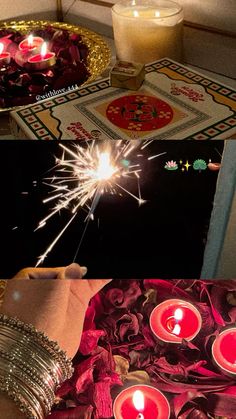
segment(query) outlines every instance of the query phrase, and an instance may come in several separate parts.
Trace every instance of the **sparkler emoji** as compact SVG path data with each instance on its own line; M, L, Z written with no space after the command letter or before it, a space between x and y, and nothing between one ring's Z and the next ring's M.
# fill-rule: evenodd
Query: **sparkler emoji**
M49 212L47 216L39 222L36 230L45 226L49 219L64 209L68 209L72 212L68 222L61 230L46 250L38 259L36 266L41 264L69 226L78 214L80 210L85 210L87 215L84 219L85 225L74 259L75 260L77 256L87 229L89 222L94 219L94 213L102 195L106 193L122 195L127 194L137 201L139 206L146 202L141 196L140 185L140 175L142 171L140 159L143 157L142 150L151 142L143 142L142 145L137 145L137 141L126 141L121 140L114 142L96 142L94 141L86 142L82 145L74 144L72 149L60 143L59 145L63 150L62 158L56 160L56 175L45 179L45 183L52 188L52 195L42 201L44 203L55 202L54 206ZM133 194L130 190L122 186L122 179L127 178L135 180L137 184L137 194ZM148 157L148 161L152 159L166 153L161 153L157 155Z

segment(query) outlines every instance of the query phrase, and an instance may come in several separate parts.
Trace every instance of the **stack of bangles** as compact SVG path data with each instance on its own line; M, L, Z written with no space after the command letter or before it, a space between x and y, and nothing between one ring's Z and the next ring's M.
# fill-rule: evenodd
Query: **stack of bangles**
M73 373L73 369L71 360L67 358L65 352L60 349L57 343L48 339L43 333L38 331L31 325L23 323L19 319L0 314L0 390L15 402L19 409L27 418L34 419L43 419L48 415L55 400L55 393L57 389L63 382L71 377Z

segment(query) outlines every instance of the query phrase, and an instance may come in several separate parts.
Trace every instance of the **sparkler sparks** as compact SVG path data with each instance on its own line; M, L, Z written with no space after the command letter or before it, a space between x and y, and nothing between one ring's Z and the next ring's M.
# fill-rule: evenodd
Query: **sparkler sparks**
M56 175L45 179L45 184L52 188L51 196L43 200L43 203L55 202L54 206L49 212L47 216L39 222L36 230L45 226L50 219L64 209L70 210L71 214L69 221L61 230L46 250L38 259L36 266L41 265L49 253L72 222L80 210L86 211L86 215L84 219L85 227L76 252L75 259L77 255L86 231L89 221L94 219L94 213L101 197L105 193L122 195L127 194L137 201L139 206L147 202L141 197L140 180L142 169L141 165L143 156L142 151L146 146L145 142L138 145L136 141L124 141L120 140L115 142L97 142L93 141L84 143L84 146L74 144L73 148L69 148L63 144L59 144L63 151L62 157L56 160ZM137 185L137 194L132 193L130 189L125 188L121 183L124 178L135 181ZM154 158L167 153L161 153L152 157Z

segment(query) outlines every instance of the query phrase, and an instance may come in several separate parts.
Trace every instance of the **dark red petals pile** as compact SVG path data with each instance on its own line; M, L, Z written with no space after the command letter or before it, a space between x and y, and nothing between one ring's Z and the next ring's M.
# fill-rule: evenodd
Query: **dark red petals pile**
M5 67L0 68L0 107L3 108L30 104L40 100L40 96L45 96L51 92L71 87L76 85L79 86L87 80L90 75L87 67L88 47L84 44L80 35L72 34L65 30L59 30L49 26L42 29L34 30L32 35L42 37L48 44L50 50L56 54L56 64L51 68L41 71L32 71L20 66L14 61L14 57L18 48L19 43L25 38L25 35L11 30L0 30L0 34L1 42L4 42L6 50L11 53L12 57L10 64Z
M236 281L197 281L176 280L172 281L154 280L142 281L113 281L93 298L87 312L80 348L74 360L75 372L72 378L62 386L57 395L58 397L51 419L79 418L104 419L112 418L112 402L124 386L141 383L153 385L165 393L170 403L172 411L171 418L186 419L203 419L221 416L235 419L236 405L236 380L224 375L212 362L211 347L214 337L226 326L234 324L236 317ZM190 301L197 307L201 314L203 322L201 331L192 342L183 341L182 344L169 344L158 341L150 330L149 317L152 310L156 305L169 298L178 298Z

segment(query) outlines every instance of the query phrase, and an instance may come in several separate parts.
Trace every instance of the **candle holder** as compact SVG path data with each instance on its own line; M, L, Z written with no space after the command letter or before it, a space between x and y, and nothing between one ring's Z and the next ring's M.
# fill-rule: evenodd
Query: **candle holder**
M55 65L56 61L56 57L55 53L47 51L47 44L43 43L41 48L41 52L35 55L31 56L28 60L28 66L29 64L31 70L41 71L42 70L46 69Z
M232 376L235 378L236 374L236 327L231 327L233 328L226 329L219 334L214 341L212 345L212 353L213 361L224 374Z
M170 408L168 400L166 398L159 390L154 387L146 385L135 385L127 388L122 391L116 398L113 405L113 412L115 419L168 419L170 415Z
M13 21L1 22L0 29L0 43L3 43L5 51L9 52L11 59L9 65L2 69L4 76L1 81L2 85L0 112L8 112L22 106L37 102L37 96L44 95L49 92L70 88L73 84L79 86L86 82L92 82L106 69L110 62L111 54L110 49L104 40L98 34L80 26L57 22L36 20L24 21L20 20L19 22ZM35 49L19 49L20 41L28 43L27 38L29 34L33 34L34 42L36 38L46 39L50 48L51 54L56 53L56 58L52 55L40 63L29 63L28 61L31 56L40 53L40 47ZM50 67L50 76L49 78L44 70ZM34 70L42 74L35 77ZM19 79L24 80L23 84L19 83ZM14 71L14 79L12 76Z
M167 0L121 0L112 7L112 16L114 36L117 56L118 60L138 62L144 64L149 63L164 57L168 57L181 62L182 54L183 10L177 3Z
M183 339L190 341L194 339L200 331L202 323L201 315L195 306L187 301L176 299L171 299L163 302L154 308L150 316L150 328L157 338L164 342L173 343L181 343Z
M20 42L19 46L19 50L22 51L32 51L40 48L44 42L43 38L39 37L34 37L33 35L29 35L27 38Z

